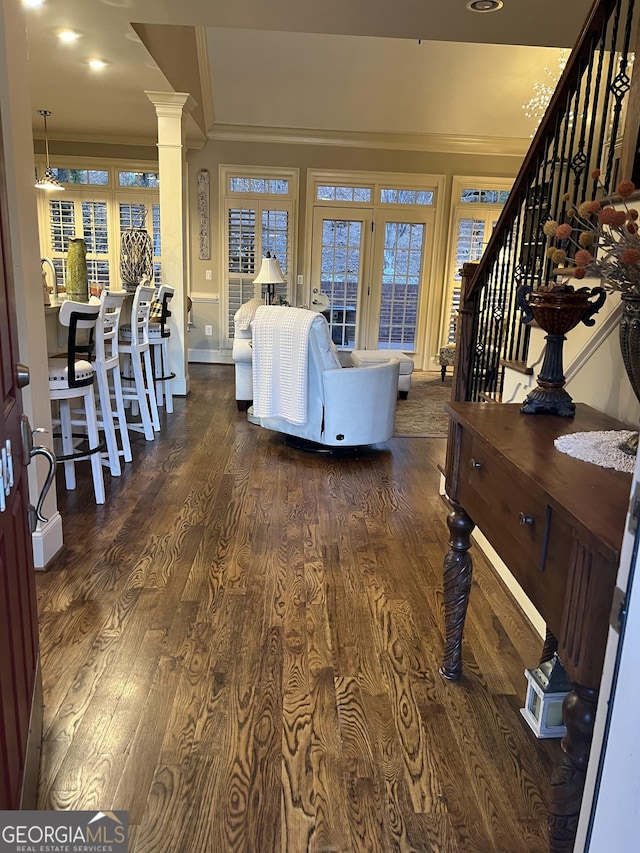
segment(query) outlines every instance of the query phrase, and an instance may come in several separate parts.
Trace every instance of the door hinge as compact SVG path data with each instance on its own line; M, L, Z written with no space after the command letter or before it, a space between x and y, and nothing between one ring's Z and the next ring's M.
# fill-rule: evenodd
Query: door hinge
M617 586L614 590L611 610L610 615L610 626L620 635L623 622L627 614L627 597L624 591Z

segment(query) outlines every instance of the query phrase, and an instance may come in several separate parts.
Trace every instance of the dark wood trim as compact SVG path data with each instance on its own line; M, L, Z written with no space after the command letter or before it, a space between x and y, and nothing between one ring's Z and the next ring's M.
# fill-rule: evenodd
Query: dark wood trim
M38 783L42 743L44 704L40 661L38 658L35 678L27 744L25 758L25 767L20 808L24 810L34 810L37 806Z
M534 371L533 367L528 366L525 361L520 361L504 359L500 359L500 365L503 367L508 368L523 375L533 375Z

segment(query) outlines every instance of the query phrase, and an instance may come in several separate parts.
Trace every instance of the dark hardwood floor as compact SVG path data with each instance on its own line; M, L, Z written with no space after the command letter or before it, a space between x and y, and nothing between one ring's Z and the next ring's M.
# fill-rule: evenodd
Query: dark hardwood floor
M37 576L46 717L38 805L44 809L127 809L133 853L225 853L229 851L441 851L533 853L547 849L546 811L551 768L559 755L559 742L537 741L518 712L525 695L524 667L536 665L542 644L478 552L464 647L465 674L460 683L447 683L438 673L442 647L441 571L447 536L437 465L444 460L444 439L394 438L388 444L342 456L306 453L289 447L281 437L252 425L235 408L232 366L191 365L192 389L188 400L178 398L155 443L134 436L134 460L116 480L105 471L107 504L95 506L88 470L74 493L57 484L67 546L47 572Z

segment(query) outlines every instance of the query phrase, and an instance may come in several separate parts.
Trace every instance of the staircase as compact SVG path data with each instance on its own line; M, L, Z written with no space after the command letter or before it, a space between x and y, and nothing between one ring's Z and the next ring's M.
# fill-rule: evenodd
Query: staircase
M544 347L544 332L521 323L521 312L516 306L516 293L521 286L536 288L549 279L552 264L546 257L547 240L541 228L548 219L564 220L567 207L597 196L597 183L592 177L593 169L601 169L600 183L612 190L622 178L630 178L640 186L640 163L637 155L640 120L640 83L632 78L634 56L637 50L638 13L635 0L595 0L545 115L535 135L489 243L480 262L463 266L453 397L457 400L483 400L520 401L535 382L536 367ZM592 329L573 330L567 338L564 365L568 389L572 396L624 420L637 421L639 410L627 381L617 343L618 302L616 296L609 296Z

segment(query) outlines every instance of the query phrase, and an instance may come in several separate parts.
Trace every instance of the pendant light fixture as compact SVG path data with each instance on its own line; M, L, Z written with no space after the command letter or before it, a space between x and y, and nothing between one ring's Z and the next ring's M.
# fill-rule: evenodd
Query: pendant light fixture
M36 181L35 188L51 191L65 190L64 186L57 180L50 166L49 155L47 125L47 117L51 115L51 112L47 110L37 110L38 114L42 116L44 121L46 160L46 168L42 178Z

